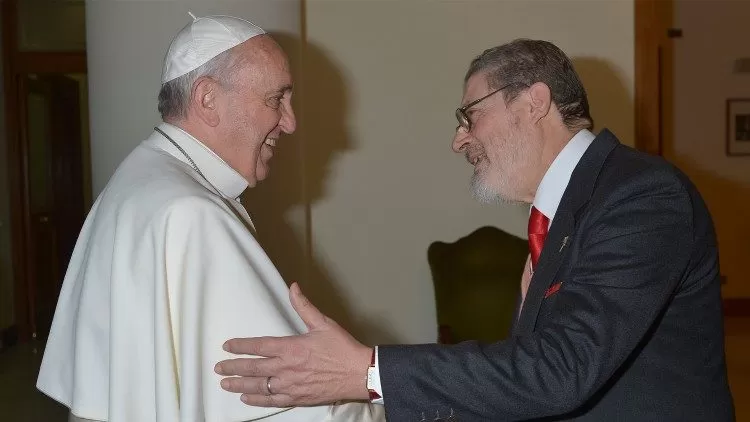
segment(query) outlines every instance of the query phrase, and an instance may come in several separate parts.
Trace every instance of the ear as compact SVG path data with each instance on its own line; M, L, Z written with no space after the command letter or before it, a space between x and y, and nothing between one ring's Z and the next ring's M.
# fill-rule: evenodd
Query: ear
M191 106L198 117L208 125L215 128L219 123L218 102L221 88L217 81L208 77L201 77L194 82L191 94Z
M536 82L527 91L530 102L529 104L532 121L535 123L542 119L549 113L551 106L551 93L549 87L545 84L541 82Z

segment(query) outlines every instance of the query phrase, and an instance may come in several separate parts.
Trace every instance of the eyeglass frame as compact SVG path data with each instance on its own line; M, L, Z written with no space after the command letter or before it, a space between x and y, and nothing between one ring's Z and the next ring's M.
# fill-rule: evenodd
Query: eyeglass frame
M484 96L456 109L455 114L459 124L456 128L457 132L460 128L464 128L468 132L472 130L473 123L469 117L466 113L466 110L476 105L482 101L499 92L515 84L516 83L509 83L489 93ZM466 121L466 125L463 124L462 119Z

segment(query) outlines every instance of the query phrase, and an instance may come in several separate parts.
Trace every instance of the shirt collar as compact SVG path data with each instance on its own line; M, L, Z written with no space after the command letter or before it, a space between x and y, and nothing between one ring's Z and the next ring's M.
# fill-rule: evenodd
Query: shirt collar
M595 138L595 134L585 129L578 132L564 147L554 160L545 174L538 188L532 205L545 215L551 222L554 218L560 202L570 180L572 173L583 155Z
M248 186L248 181L213 151L200 141L179 127L166 123L162 123L157 127L168 135L187 153L209 182L227 198L237 199ZM157 146L192 167L190 160L162 135L155 131L152 137Z

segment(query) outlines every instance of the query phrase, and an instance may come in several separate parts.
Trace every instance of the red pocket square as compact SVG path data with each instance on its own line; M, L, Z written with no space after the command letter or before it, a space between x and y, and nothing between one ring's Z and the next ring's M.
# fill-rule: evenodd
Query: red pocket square
M560 290L562 284L562 280L561 282L556 283L551 286L546 290L544 298L547 298L552 295L556 293Z

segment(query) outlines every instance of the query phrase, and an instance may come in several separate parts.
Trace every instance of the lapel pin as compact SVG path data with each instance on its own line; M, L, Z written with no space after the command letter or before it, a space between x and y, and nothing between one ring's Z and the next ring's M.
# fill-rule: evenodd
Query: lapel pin
M561 246L559 250L560 253L566 245L569 238L569 236L565 236L563 239Z

